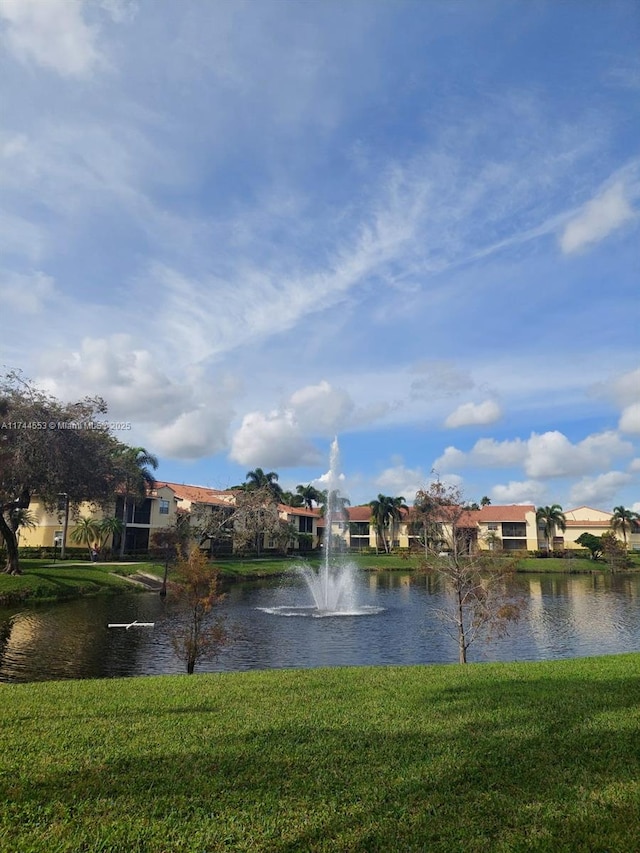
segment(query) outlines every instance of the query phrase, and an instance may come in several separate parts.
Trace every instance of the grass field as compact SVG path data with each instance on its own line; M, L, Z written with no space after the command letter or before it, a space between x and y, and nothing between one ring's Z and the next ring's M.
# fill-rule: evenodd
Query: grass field
M74 598L79 596L130 591L135 588L120 576L140 571L159 570L150 563L142 564L129 563L122 565L82 562L57 562L35 559L23 559L20 564L23 574L18 576L0 574L0 604L16 602L29 598L42 600Z
M0 772L3 806L0 816L0 850L23 853L97 851L105 853L215 853L219 851L285 853L316 851L467 853L519 851L628 853L639 849L640 805L640 655L539 663L288 671L0 686Z

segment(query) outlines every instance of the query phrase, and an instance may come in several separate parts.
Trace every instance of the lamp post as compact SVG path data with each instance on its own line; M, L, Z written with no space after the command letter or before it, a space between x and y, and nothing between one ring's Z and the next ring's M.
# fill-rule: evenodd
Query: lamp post
M65 559L67 534L69 515L69 495L66 493L58 493L58 510L64 512L63 521L63 528L61 544L60 558L61 560Z

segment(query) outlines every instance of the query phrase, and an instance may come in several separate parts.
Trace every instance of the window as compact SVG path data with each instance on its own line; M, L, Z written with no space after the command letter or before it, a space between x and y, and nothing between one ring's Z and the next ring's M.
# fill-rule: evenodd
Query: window
M313 518L308 516L299 516L299 523L298 528L300 533L313 533Z
M503 541L503 547L505 551L526 550L527 546L527 542L526 539L507 539Z
M487 526L489 531L497 531L498 529L498 524L496 523L488 523L488 525Z
M369 522L350 522L349 527L350 532L352 536L369 536Z
M169 513L169 501L164 499L160 499L159 504L159 513L168 515Z
M526 539L526 522L513 522L511 523L502 523L502 533L503 537L523 537Z

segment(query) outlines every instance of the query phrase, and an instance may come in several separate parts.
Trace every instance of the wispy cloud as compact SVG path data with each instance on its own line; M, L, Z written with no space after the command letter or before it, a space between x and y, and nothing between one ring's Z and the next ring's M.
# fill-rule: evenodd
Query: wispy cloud
M241 466L306 466L309 480L321 469L319 450L336 429L353 441L354 481L369 489L412 490L424 467L437 458L445 477L462 469L475 493L489 493L497 470L508 469L497 493L514 500L570 487L572 479L597 478L639 454L634 313L637 296L637 214L640 187L633 77L638 62L622 38L610 46L597 4L580 11L582 31L601 47L586 54L584 41L571 39L572 17L543 2L514 29L498 12L437 4L397 5L279 3L156 4L151 18L143 0L0 0L0 69L6 93L0 148L0 306L4 314L3 354L61 394L103 393L119 416L140 423L140 440L170 459L199 459L233 478ZM535 35L548 27L566 39L567 49L551 68ZM452 446L443 426L465 427L469 445ZM589 396L596 381L609 391Z
M563 232L560 239L560 245L564 253L569 254L605 238L635 216L634 211L626 197L625 188L622 182L616 182L597 197L588 202L574 219L569 222Z
M4 40L17 58L24 62L31 62L52 70L63 76L84 77L101 63L101 54L97 45L97 30L84 21L82 0L3 0L0 4L0 17L5 23Z

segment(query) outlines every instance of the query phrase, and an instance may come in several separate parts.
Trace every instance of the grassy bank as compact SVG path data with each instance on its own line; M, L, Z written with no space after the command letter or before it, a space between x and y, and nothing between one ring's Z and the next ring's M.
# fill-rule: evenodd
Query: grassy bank
M134 587L122 577L140 571L159 571L151 564L119 564L80 562L52 562L45 560L25 559L20 561L23 574L16 576L0 574L0 605L18 603L27 599L44 600L76 598L80 596L131 591Z
M637 851L640 815L640 654L616 657L540 663L426 667L310 670L3 686L0 690L0 777L4 806L0 816L0 851L95 851L160 853L242 851L246 853L438 851L549 851Z

